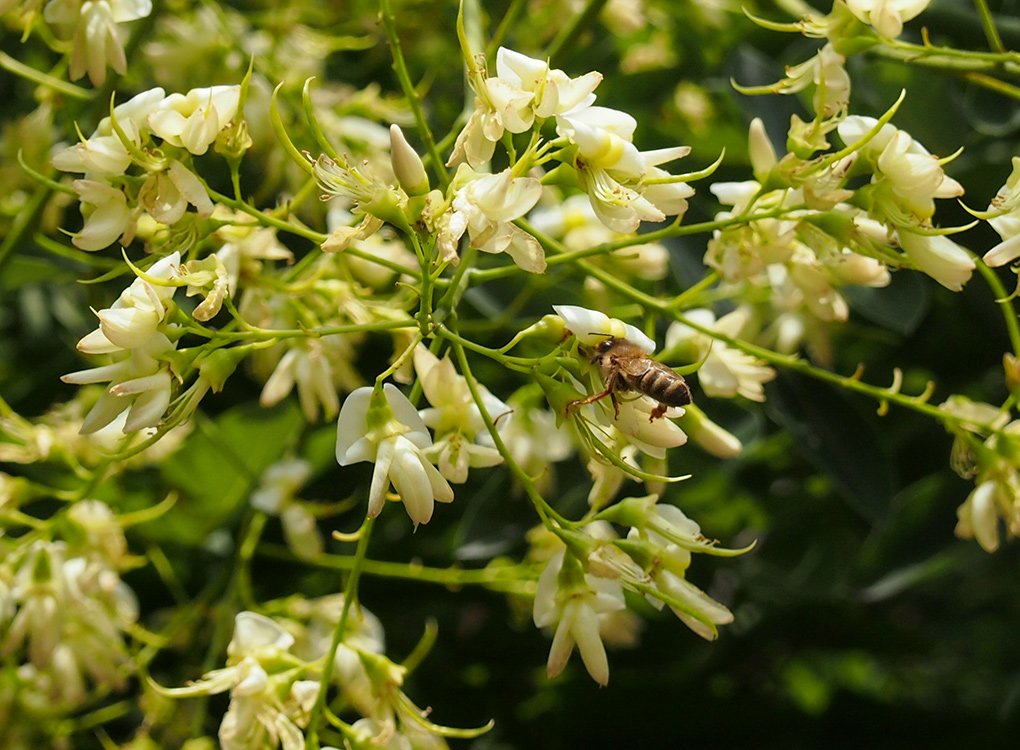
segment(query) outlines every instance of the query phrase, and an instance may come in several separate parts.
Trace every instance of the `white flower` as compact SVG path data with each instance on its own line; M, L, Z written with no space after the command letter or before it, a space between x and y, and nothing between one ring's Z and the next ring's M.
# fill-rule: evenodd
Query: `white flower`
M1004 185L1000 188L988 207L988 222L1003 240L987 252L982 259L987 265L995 267L1004 265L1013 261L1020 257L1020 157L1013 157L1011 174Z
M977 475L976 486L957 511L958 521L955 532L959 538L974 538L984 550L990 553L998 549L1000 542L1000 519L1004 524L1007 534L1012 537L1020 536L1020 473L1017 469L1017 447L1020 443L1020 419L1001 427L1002 414L993 414L994 409L983 404L955 405L948 410L965 415L980 416L983 423L987 419L995 420L984 425L962 424L969 431L981 432L994 428L998 429L984 441L984 450L975 455L975 466L965 466L956 470L967 476Z
M890 39L896 39L902 32L904 22L911 20L927 8L931 0L846 0L847 8L861 21L872 26L881 36Z
M125 434L156 426L169 405L173 380L166 359L177 346L163 334L156 332L142 346L128 350L125 357L112 364L75 372L62 376L64 382L74 384L109 382L110 386L89 412L81 427L81 434L92 433L107 425L123 412L129 411L123 429Z
M599 419L605 426L614 428L639 450L654 458L665 458L667 449L685 445L688 437L679 426L669 418L654 418L652 414L662 407L659 402L647 396L643 395L637 398L629 397L617 400L618 410L614 410L612 403L609 399L599 400L596 412ZM679 407L670 407L665 413L666 417L682 417L683 409Z
M934 215L934 199L958 197L964 192L960 183L945 174L939 161L907 133L887 123L858 151L873 161L874 167L872 183L879 187L889 188L887 192L880 191L875 194L876 205L896 225L911 225L929 220ZM839 124L837 130L842 140L849 146L853 146L879 123L871 117L849 116Z
M729 609L686 580L685 573L691 562L692 551L703 552L715 549L711 542L702 535L698 524L687 517L678 507L655 502L655 496L622 501L620 508L629 503L644 505L645 513L638 526L633 526L627 535L630 540L644 540L650 543L656 551L653 567L647 572L655 586L676 616L696 633L707 640L714 640L717 636L717 625L728 624L734 620ZM660 610L665 602L647 593L645 598Z
M566 326L582 345L591 347L603 342L608 338L624 339L640 348L647 353L655 351L655 342L636 327L597 311L574 305L553 305L554 312L564 321Z
M72 46L69 63L69 74L72 80L77 80L87 73L93 85L100 86L105 82L107 65L120 74L126 73L126 61L123 47L118 36L117 24L132 21L148 16L152 10L151 0L89 0L79 4L78 0L50 0L44 10L45 21L67 31L72 29Z
M153 133L173 145L186 148L191 154L204 155L218 135L237 115L240 97L240 87L236 85L220 85L211 87L193 89L186 94L172 94L164 99L156 110L148 116L148 124Z
M477 94L476 108L458 137L448 164L452 165L465 160L472 166L478 166L488 161L493 154L495 143L501 139L505 131L520 133L532 128L536 117L545 118L588 107L595 99L593 91L602 80L602 75L594 71L573 80L561 70L549 69L547 63L501 47L497 52L496 66L497 76L488 78L474 77L471 84Z
M572 557L566 560L564 552L560 552L550 560L540 577L534 600L533 619L536 627L544 628L557 625L547 663L548 676L554 677L561 673L576 644L587 670L594 680L604 687L609 681L609 667L604 645L600 633L599 614L626 609L622 587L619 581L583 573L577 560Z
M707 396L729 398L739 395L754 401L761 402L765 400L763 384L775 378L775 371L762 361L711 338L680 322L673 322L666 332L666 349L690 348L695 359L704 359L698 371L698 383ZM711 310L705 309L686 310L684 316L701 326L711 328L731 338L737 338L747 321L746 311L738 309L717 320Z
M532 209L541 195L541 184L537 179L528 177L513 177L510 169L491 175L478 176L466 165L461 165L454 180L454 184L466 182L456 193L452 202L452 210L443 216L438 240L444 259L451 260L456 258L456 244L466 230L471 246L488 253L507 252L522 269L535 273L542 273L546 267L544 251L536 239L511 223Z
M561 70L549 68L547 63L502 47L497 51L496 60L497 77L518 90L531 93L535 116L546 118L589 106L596 100L593 92L603 78L602 74L593 71L572 80Z
M425 424L408 399L393 384L385 383L381 392L366 386L351 393L344 402L338 421L336 455L338 463L342 466L372 460L375 464L369 496L368 514L371 518L380 514L388 485L393 485L415 525L428 522L433 514L434 501L453 502L453 492L447 481L434 466L425 459L423 451L431 447L432 441Z
M132 157L118 134L114 133L110 116L106 116L100 122L95 132L86 140L55 153L52 159L53 166L61 171L83 173L88 179L101 180L124 174L132 162ZM147 133L147 116L159 106L165 95L163 88L156 87L143 92L114 108L113 116L126 139L136 147L140 146L143 134Z
M710 454L719 458L733 458L739 456L743 447L741 441L734 435L713 421L699 408L692 404L685 407L685 414L680 418L684 430L697 445Z
M82 229L72 236L72 243L81 250L94 251L105 249L119 239L127 244L134 233L135 217L128 205L126 196L120 189L101 182L85 179L72 181L72 187L78 192L82 207L82 213L85 219Z
M139 191L138 204L160 223L171 225L179 221L184 215L189 205L195 206L199 215L205 217L212 215L214 207L205 188L197 176L178 160L172 160L166 169L151 173Z
M121 350L144 346L157 332L166 315L177 286L171 282L179 272L180 254L175 252L151 265L142 277L135 279L121 294L111 307L98 311L97 316L101 322L99 328L81 339L77 347L79 351L88 354L112 353Z
M123 689L129 658L123 635L137 621L138 605L133 593L120 579L103 546L107 540L107 530L82 528L83 536L76 545L80 554L73 554L64 542L37 541L7 556L5 563L14 568L5 570L0 588L0 655L25 669L30 666L33 675L52 683L53 698L77 706L90 697L90 693ZM84 520L88 513L84 507L78 518Z
M661 222L669 215L682 215L687 209L687 199L695 192L686 183L672 180L669 174L656 166L689 154L687 146L640 153L631 142L637 121L626 113L602 107L590 107L557 117L557 132L578 147L574 163L582 187L588 195L595 213L606 226L617 232L626 234L636 231L641 221Z
M117 135L95 135L90 138L56 153L51 161L55 168L67 172L78 172L94 178L106 178L124 174L132 161L132 157ZM124 129L126 133L133 132L129 124Z
M540 488L547 488L551 485L552 474L550 464L565 460L573 453L573 446L568 433L564 427L557 426L555 416L552 411L515 404L512 413L497 422L503 441L514 460L528 476L533 478Z
M813 100L814 110L824 117L829 118L840 112L845 111L849 103L851 80L844 66L846 58L837 52L830 42L820 49L816 55L803 63L787 68L786 77L781 83L778 90L782 93L787 94L799 92L813 83L816 87ZM756 169L755 176L760 176Z
M921 271L931 277L943 286L953 291L960 291L962 287L970 278L976 264L966 250L944 235L925 235L913 233L901 228L898 234L900 244L910 261Z
M266 382L260 395L260 404L268 408L280 402L297 386L299 402L305 416L309 422L318 421L320 406L329 420L338 412L340 407L333 365L337 354L341 357L352 354L350 343L342 336L336 336L328 343L322 339L311 339L294 343L280 358Z
M218 737L223 750L249 750L255 747L280 747L284 750L301 750L304 746L304 737L300 727L307 723L309 710L318 693L320 683L296 679L300 662L289 652L294 643L294 637L272 619L256 613L244 611L236 614L234 635L227 648L227 666L210 672L188 687L159 690L166 695L181 697L207 695L230 691L230 704L219 728Z
M956 536L963 538L974 538L986 552L993 553L998 549L1000 541L998 504L1006 499L1001 495L997 481L987 480L977 485L957 511L958 522L955 531Z
M448 355L441 360L420 344L414 351L414 365L424 393L432 407L419 412L424 424L434 429L437 440L429 454L436 456L439 470L451 482L462 483L467 480L469 467L482 468L502 464L502 456L493 445L476 442L489 436L479 408L473 399L465 378L457 373ZM494 396L483 385L479 387L486 412L497 425L505 424L511 408Z
M317 528L315 518L306 506L294 497L311 476L312 466L302 459L284 459L273 464L263 473L258 486L251 496L250 501L253 507L267 514L279 515L288 547L297 556L304 559L313 559L323 551L323 542Z

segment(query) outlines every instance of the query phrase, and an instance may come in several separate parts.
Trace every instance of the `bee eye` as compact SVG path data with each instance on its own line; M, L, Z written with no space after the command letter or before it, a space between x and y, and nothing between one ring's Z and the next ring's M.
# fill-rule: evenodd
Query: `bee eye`
M597 347L597 351L600 353L604 353L610 349L614 341L615 340L611 338L609 338L604 341L600 342Z

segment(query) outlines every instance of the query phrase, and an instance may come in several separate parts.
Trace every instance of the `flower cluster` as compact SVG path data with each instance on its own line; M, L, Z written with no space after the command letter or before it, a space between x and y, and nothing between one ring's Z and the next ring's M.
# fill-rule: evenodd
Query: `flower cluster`
M394 385L387 383L380 388L362 387L349 394L340 412L337 429L336 459L341 466L370 460L375 464L368 501L368 515L373 518L381 512L388 488L392 484L415 526L431 520L435 501L452 502L454 494L447 480L425 456L425 451L432 447L432 439L422 418L404 395Z
M55 154L52 161L57 170L84 175L72 183L81 203L84 225L73 237L74 246L87 251L102 250L118 240L125 244L133 238L140 217L145 216L167 227L178 225L192 206L200 217L211 216L214 206L205 187L190 165L193 157L204 155L217 139L237 119L240 101L240 86L215 86L167 96L162 88L153 88L114 108L90 137Z
M804 160L792 153L778 159L759 120L750 127L750 151L756 180L739 183L716 183L710 188L720 202L733 208L716 215L719 220L749 215L750 220L715 232L704 259L730 287L731 296L747 305L749 331L759 331L756 339L781 351L793 352L806 340L819 358L828 356L827 324L846 321L850 310L840 288L851 285L882 287L890 282L888 266L914 267L950 289L958 291L971 275L975 264L968 253L932 225L936 199L961 195L962 187L943 172L940 161L903 131L868 117L846 116L831 122L851 153ZM870 181L852 190L866 175ZM811 150L825 146L824 139Z
M86 354L112 355L113 363L67 374L61 378L65 382L75 384L110 383L107 389L88 413L81 427L82 433L92 433L108 425L126 411L123 432L129 433L157 425L170 403L172 380L169 360L176 347L176 327L167 320L178 283L179 254L175 253L156 262L126 289L111 307L98 312L100 326L78 342L78 350Z
M108 506L96 500L81 500L67 512L67 540L51 541L40 539L26 545L15 545L11 539L5 540L0 577L0 655L23 666L8 676L18 681L21 706L4 711L6 716L46 717L80 709L98 696L126 688L131 662L125 637L138 619L138 605L133 591L120 579L120 573L131 565L121 525Z
M420 220L435 237L440 261L458 263L460 240L466 236L470 247L488 253L507 253L521 269L538 274L546 269L545 251L537 239L514 223L534 208L541 196L541 181L525 173L555 158L562 173L571 172L575 182L585 192L594 215L613 233L632 233L642 221L663 222L668 216L682 217L693 191L682 176L673 176L658 166L687 155L689 148L679 147L642 152L632 143L637 121L624 112L594 105L594 90L603 78L596 71L574 79L543 62L502 47L496 54L496 76L487 76L476 62L469 65L469 82L476 95L475 107L456 142L448 165L460 165L445 191L429 190L429 181L420 159L396 127L391 130L392 182L345 160L323 155L313 160L313 170L325 196L342 196L352 201L363 218L356 227L344 227L328 242L329 250L344 249L352 239L367 239L387 221L403 229ZM533 130L533 144L511 166L497 173L486 170L497 145L505 138ZM546 144L538 137L546 120L554 120L558 139ZM551 152L552 142L563 146Z
M427 721L427 711L418 708L401 689L408 670L385 657L382 623L364 607L352 608L345 619L344 636L335 651L330 652L334 632L345 608L342 595L292 603L286 617L274 618L245 610L236 615L233 636L227 648L226 666L212 671L185 688L159 688L167 697L184 698L230 692L230 703L217 732L220 745L226 750L268 747L297 750L305 747L305 732L321 690L336 687L348 705L360 716L355 722L340 724L346 747L367 747L446 747L443 734L454 731ZM330 659L331 681L324 687L324 671ZM479 732L470 730L457 730L466 737Z
M957 421L952 454L952 466L960 476L974 481L975 487L957 511L956 535L962 538L974 538L987 553L995 552L1000 546L1000 521L1004 524L1007 536L1020 537L1020 420L1010 420L1009 412L985 403L975 402L960 396L954 396L940 406Z
M536 627L555 629L547 666L550 678L561 673L576 646L591 677L602 686L608 684L609 668L604 642L610 636L615 614L626 609L624 589L644 596L658 610L666 606L695 633L710 641L717 636L717 626L733 622L731 610L685 579L694 552L733 557L748 550L724 550L702 535L699 527L676 507L659 503L657 496L627 498L597 514L596 520L575 533L562 533L566 546L551 556L541 574L534 600L533 617ZM628 527L626 538L618 538L611 524Z

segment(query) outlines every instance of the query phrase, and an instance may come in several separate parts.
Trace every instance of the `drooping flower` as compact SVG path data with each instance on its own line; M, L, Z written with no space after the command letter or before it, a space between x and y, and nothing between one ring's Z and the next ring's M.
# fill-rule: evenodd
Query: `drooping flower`
M258 486L251 496L250 501L253 507L267 514L279 516L288 547L298 558L313 559L323 551L323 540L317 528L315 518L306 505L294 497L308 480L312 472L312 466L304 460L291 458L275 462L263 473Z
M366 386L349 394L341 409L338 421L336 455L338 463L342 466L369 460L375 463L369 496L368 516L375 517L381 512L387 489L392 484L415 525L431 520L435 501L452 502L453 492L445 478L422 454L432 445L432 439L424 422L408 399L394 385L386 383L381 390Z
M960 291L962 287L970 278L975 267L974 259L960 246L948 237L943 235L924 235L900 229L898 233L899 242L910 261L920 270L951 291Z
M78 342L78 350L88 354L114 354L118 359L112 363L71 373L61 377L64 382L78 384L109 382L109 386L85 418L81 429L83 434L95 432L109 424L124 411L129 411L124 427L125 434L156 425L170 403L172 380L167 359L177 344L166 335L164 323L176 286L172 279L177 275L180 259L177 252L155 263L123 292L112 306L97 313L101 325Z
M668 216L681 216L687 210L687 200L695 191L685 183L675 179L657 166L689 154L689 147L676 147L640 153L632 142L637 120L624 112L595 106L557 116L557 132L576 146L577 153L573 163L582 187L585 191L598 218L609 228L620 233L633 233L642 221L662 222Z
M998 267L1016 260L1020 255L1020 157L1013 157L1011 174L1004 185L998 190L989 205L987 221L999 235L1002 241L985 253L983 260L988 266Z
M545 628L555 625L555 632L547 663L547 671L550 678L560 675L576 645L588 672L597 683L604 686L608 684L609 667L604 645L600 633L599 615L626 609L622 586L618 580L584 573L577 559L560 552L550 560L540 577L534 601L533 619L536 627Z
M148 16L152 9L151 0L69 0L51 0L45 7L43 14L45 20L70 36L72 43L69 65L69 74L72 80L77 80L87 73L94 86L100 86L105 82L107 66L122 75L127 69L125 53L118 34L117 24L133 21Z
M887 123L857 151L873 165L872 187L874 209L896 226L912 226L929 221L935 212L934 199L959 197L964 191L960 183L945 174L939 160L907 133ZM850 115L840 123L837 129L840 137L849 146L853 146L863 139L879 122L874 118Z
M223 750L247 750L258 747L281 747L285 750L299 750L304 747L303 727L307 724L309 712L321 688L319 681L297 679L301 672L302 662L291 653L295 638L273 619L253 612L244 611L236 614L234 634L227 648L227 666L211 671L187 687L160 690L163 694L173 697L194 697L230 692L230 704L219 728L218 737Z

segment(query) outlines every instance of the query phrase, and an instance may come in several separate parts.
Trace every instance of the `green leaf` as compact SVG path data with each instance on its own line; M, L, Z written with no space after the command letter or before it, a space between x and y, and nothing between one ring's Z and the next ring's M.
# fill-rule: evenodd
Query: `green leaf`
M274 409L265 409L253 403L240 405L211 420L202 420L181 449L164 461L160 468L167 485L180 493L180 499L171 511L157 521L139 528L154 537L188 543L198 543L212 531L224 525L246 501L265 469L278 460L299 440L306 423L294 401L289 399Z

